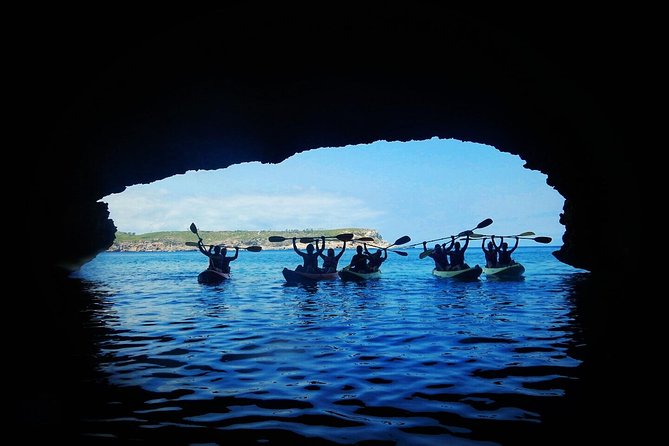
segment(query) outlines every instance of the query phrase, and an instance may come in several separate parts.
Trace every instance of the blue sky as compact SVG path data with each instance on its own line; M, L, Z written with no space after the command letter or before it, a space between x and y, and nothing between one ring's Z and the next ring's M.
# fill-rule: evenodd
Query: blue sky
M129 186L124 192L104 197L118 230L139 233L173 230L187 230L192 221L202 230L258 230L313 229L356 227L377 229L385 240L391 241L408 234L413 243L448 236L474 227L485 218L492 218L494 223L478 233L509 235L530 231L553 238L551 245L560 246L564 228L558 221L565 199L546 183L546 174L523 168L524 162L520 157L501 152L488 145L434 138L426 141L407 142L378 142L341 148L321 148L297 154L279 164L245 163L214 171L191 171L146 185ZM537 244L527 239L521 245Z

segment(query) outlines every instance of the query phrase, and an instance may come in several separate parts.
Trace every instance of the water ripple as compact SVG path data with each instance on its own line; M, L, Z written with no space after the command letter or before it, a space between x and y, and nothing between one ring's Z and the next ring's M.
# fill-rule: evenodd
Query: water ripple
M280 273L283 266L295 263L294 253L277 251L241 258L234 264L233 279L213 288L200 285L194 279L204 263L198 253L129 253L101 255L79 273L97 310L90 310L90 318L108 331L97 337L99 382L95 404L85 418L82 430L87 439L106 437L152 441L182 438L184 443L220 443L229 438L250 444L288 441L298 444L323 444L478 445L514 443L522 432L540 439L545 418L557 409L581 377L578 349L580 328L572 297L575 272L554 260L546 249L521 251L527 271L525 281L498 281L483 279L473 283L452 282L431 276L429 266L415 256L387 261L382 279L361 284L335 281L308 286L286 285Z

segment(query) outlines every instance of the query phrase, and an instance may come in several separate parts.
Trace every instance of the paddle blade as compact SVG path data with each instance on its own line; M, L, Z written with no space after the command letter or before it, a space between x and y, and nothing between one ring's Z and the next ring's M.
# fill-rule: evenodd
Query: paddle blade
M192 232L197 235L198 234L198 230L195 224L196 223L191 223L190 228L191 232Z
M352 240L352 241L367 242L372 242L375 240L371 237L360 237L360 238Z
M393 245L400 245L405 244L411 241L411 240L409 236L404 236L402 237L401 237L394 242Z
M251 252L259 252L263 249L262 248L261 246L250 246L245 248L243 248Z
M389 250L392 252L401 256L408 256L408 253L403 251L393 250Z
M344 234L340 234L335 237L336 238L341 241L350 241L353 239L354 235L355 234L350 233L346 233Z
M539 236L537 237L535 237L534 240L539 243L549 243L553 240L552 239L551 237Z
M531 231L527 231L517 235L518 237L533 236L535 235L535 233Z
M424 251L419 254L419 258L422 259L429 256L434 250L433 249L429 249L426 251Z
M487 218L479 223L476 227L475 229L480 229L488 226L492 224L493 222L494 221L490 218Z
M185 242L185 245L188 246L197 247L198 245L198 243L196 242Z
M271 236L267 239L271 242L282 242L286 240L286 238L281 236Z

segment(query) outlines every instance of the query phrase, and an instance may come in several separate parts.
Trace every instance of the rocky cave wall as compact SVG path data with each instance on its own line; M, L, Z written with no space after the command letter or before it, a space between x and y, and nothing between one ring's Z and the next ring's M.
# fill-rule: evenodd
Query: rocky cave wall
M113 240L114 226L100 198L133 184L146 183L194 169L215 169L246 161L276 163L300 151L385 140L398 141L450 138L487 144L525 159L527 168L542 171L566 200L561 222L567 227L562 248L554 254L564 263L594 271L602 270L611 255L621 256L606 241L631 225L630 218L618 211L626 191L619 178L628 164L622 105L629 103L624 89L612 90L624 77L615 69L627 52L615 25L599 16L560 11L528 19L509 10L465 11L433 6L379 10L368 6L311 14L308 19L296 12L279 9L254 10L238 7L188 13L174 10L90 11L89 20L77 20L74 12L59 8L34 19L26 38L29 73L25 78L32 132L28 136L32 146L45 150L49 157L29 156L32 181L41 185L26 201L40 204L27 210L33 230L52 233L48 263L71 270L109 246Z

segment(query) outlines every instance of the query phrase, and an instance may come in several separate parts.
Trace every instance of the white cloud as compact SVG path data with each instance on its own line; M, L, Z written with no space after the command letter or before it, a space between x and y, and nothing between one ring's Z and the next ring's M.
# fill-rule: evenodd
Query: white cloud
M123 194L110 195L103 200L109 204L112 218L120 231L140 233L174 230L187 230L191 222L195 222L200 230L237 230L286 229L356 227L374 227L374 220L384 215L384 211L372 209L360 199L332 194L323 194L314 189L304 190L289 195L245 194L216 197L195 197L173 198L164 190L153 190L141 187L128 188Z

